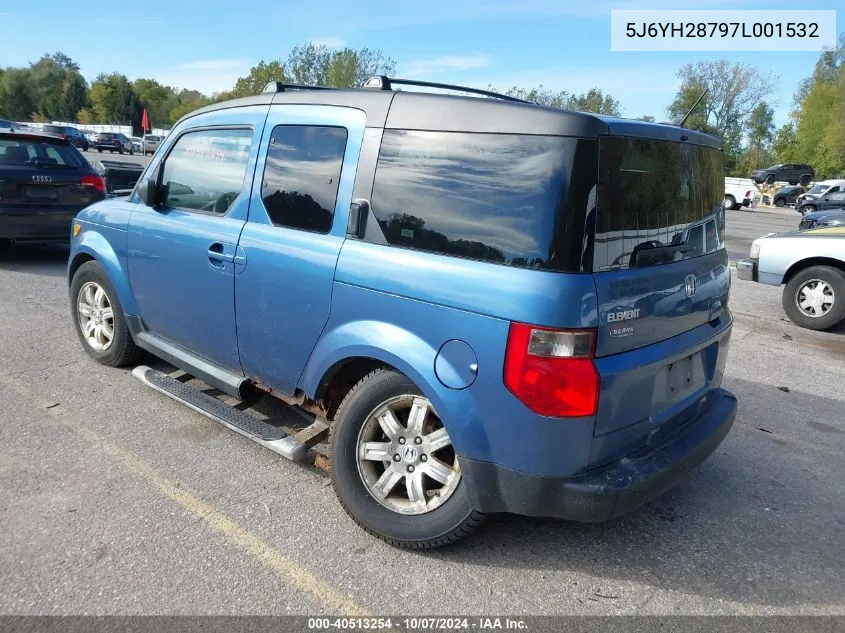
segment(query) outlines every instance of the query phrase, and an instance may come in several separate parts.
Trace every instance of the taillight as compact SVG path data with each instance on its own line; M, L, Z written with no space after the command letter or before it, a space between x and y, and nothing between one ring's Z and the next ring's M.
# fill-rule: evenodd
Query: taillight
M571 417L595 415L599 396L600 378L593 362L596 330L559 330L518 323L511 323L508 337L504 369L504 381L506 386L520 401L537 414L553 417Z
M745 198L750 198L751 196L751 190L747 190L745 194Z
M99 175L86 174L82 177L81 182L82 186L91 187L100 192L105 193L106 189L104 179Z

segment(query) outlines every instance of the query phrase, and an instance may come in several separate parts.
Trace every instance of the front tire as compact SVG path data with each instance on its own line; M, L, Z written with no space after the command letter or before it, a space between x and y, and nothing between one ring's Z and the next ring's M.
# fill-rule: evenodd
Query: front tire
M817 208L813 205L804 205L801 209L800 213L801 211L802 216L808 213L816 212Z
M86 352L98 362L104 365L116 367L130 364L137 360L141 351L135 344L130 332L115 290L100 262L90 261L81 265L74 274L70 287L71 309L77 334Z
M781 208L785 207L785 203L784 199L780 198L775 201L775 206L779 208Z
M790 320L797 325L814 330L826 330L834 327L845 319L845 272L829 266L810 266L794 275L784 288L782 299L783 308Z
M811 177L810 176L805 174L800 177L799 184L803 187L807 187L811 181Z
M768 174L765 179L765 183L769 185L770 185L774 184L775 180L775 175L773 174Z
M455 453L445 428L430 403L411 380L399 372L385 368L373 371L354 386L338 408L331 438L332 479L335 491L344 509L356 523L371 534L397 547L416 549L428 549L450 544L467 535L483 521L484 515L474 510L469 502Z

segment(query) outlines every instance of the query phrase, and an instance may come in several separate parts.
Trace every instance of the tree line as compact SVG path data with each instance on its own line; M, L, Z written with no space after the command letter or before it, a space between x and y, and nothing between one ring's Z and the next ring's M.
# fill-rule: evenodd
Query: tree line
M797 82L794 103L789 122L776 130L771 99L776 78L752 66L727 60L704 61L683 66L678 72L679 88L664 118L676 123L689 112L686 127L718 135L723 140L726 175L747 176L752 169L778 162L799 162L813 164L819 176L845 176L845 87L845 34L841 36L837 50L823 52L810 76ZM101 74L89 85L79 72L79 65L61 52L45 56L26 67L0 68L0 117L23 121L75 121L81 124L106 123L130 124L139 129L143 108L147 109L152 125L165 127L173 124L186 113L216 101L256 94L270 81L344 88L358 87L368 76L396 74L396 61L379 50L345 48L332 50L312 42L295 46L285 58L259 62L229 90L208 96L193 90L173 88L148 77L131 81L121 73ZM545 89L542 85L532 88L514 86L503 93L547 106L618 116L624 111L618 99L596 87L580 94ZM656 117L647 115L639 118L653 122ZM706 96L693 107L705 90Z

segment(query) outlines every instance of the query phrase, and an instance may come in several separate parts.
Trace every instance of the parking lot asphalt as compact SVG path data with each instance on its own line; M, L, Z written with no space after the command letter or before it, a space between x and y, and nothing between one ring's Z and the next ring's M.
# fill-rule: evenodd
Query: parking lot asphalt
M739 210L731 210L726 212L727 233L726 240L726 247L729 257L733 261L748 257L751 244L753 240L770 232L797 231L801 216L793 207L778 208L763 206L755 206L750 208L743 208Z
M147 165L152 157L151 155L144 155L137 152L133 154L125 153L121 154L116 152L105 151L101 152L90 148L82 153L92 164L100 160L113 160L138 164L143 166Z
M778 288L734 280L731 301L735 322L724 385L739 397L739 412L734 428L712 457L675 488L639 510L611 522L594 525L495 515L476 533L452 548L426 553L401 552L366 535L343 513L324 474L289 462L143 386L127 370L101 367L84 354L71 325L64 272L66 249L14 249L0 265L0 612L7 614L306 614L329 613L414 614L845 614L845 460L845 398L841 378L845 369L845 330L822 334L800 329L784 319ZM747 253L744 243L790 217L784 213L728 212L729 244Z

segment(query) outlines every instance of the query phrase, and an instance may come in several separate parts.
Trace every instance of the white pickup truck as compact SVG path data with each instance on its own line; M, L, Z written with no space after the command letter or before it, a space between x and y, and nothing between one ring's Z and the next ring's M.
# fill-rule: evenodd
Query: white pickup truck
M747 178L725 177L725 191L723 205L726 210L731 209L738 209L742 207L750 207L754 204L757 192L757 188L751 180Z

